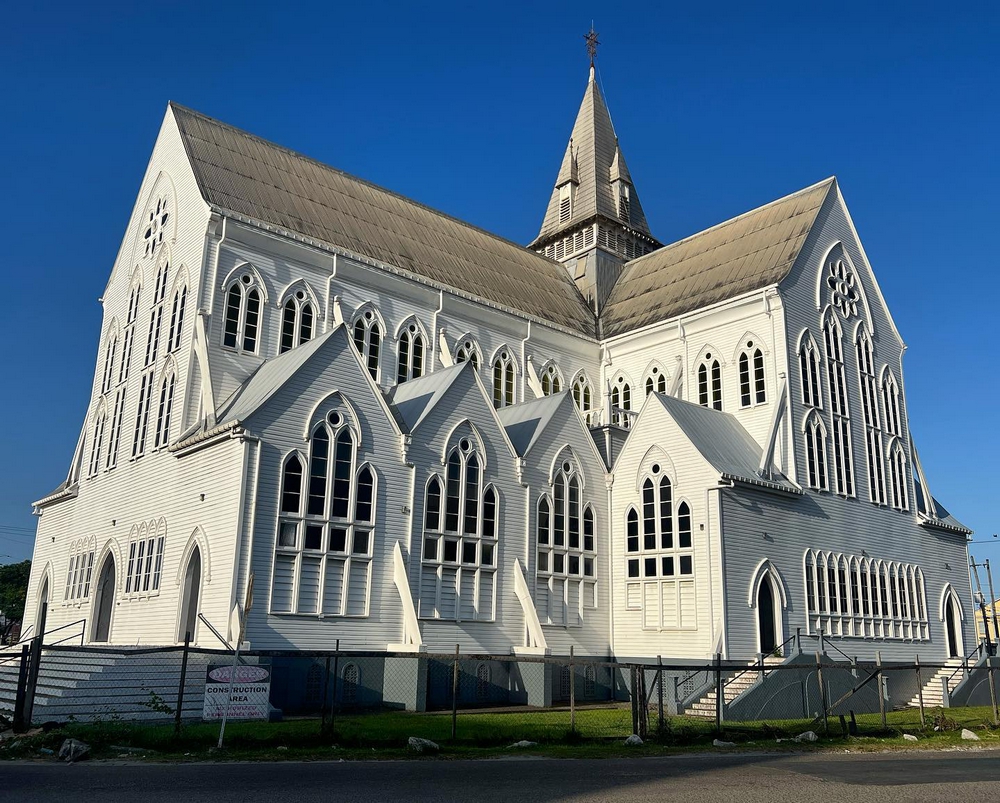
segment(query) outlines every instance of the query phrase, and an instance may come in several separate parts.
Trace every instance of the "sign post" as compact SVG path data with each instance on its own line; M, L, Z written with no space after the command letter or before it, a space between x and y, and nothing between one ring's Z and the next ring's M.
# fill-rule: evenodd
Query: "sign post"
M239 653L243 642L247 617L253 603L253 588L254 576L251 571L248 582L244 605L239 618L240 622L238 636L235 647L233 663L229 677L227 695L223 712L217 748L221 750L223 746L225 730L229 714L234 684L236 679L239 662Z

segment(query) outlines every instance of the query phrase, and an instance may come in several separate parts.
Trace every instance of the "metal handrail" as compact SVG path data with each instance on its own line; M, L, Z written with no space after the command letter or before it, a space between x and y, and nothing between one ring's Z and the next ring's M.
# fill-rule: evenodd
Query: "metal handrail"
M86 623L86 617L57 627L45 632L42 636L44 645L44 637L77 624ZM16 642L7 646L12 648L23 644L32 640L37 637L26 636L22 634L22 637ZM85 634L85 625L81 631L81 645ZM30 625L27 632L30 632L34 625ZM64 638L62 641L68 640ZM74 635L69 638L74 638Z
M953 672L946 676L946 681L948 685L949 693L952 689L951 682L959 672L967 673L969 669L969 659L974 655L980 652L980 646L978 643L967 655L962 658L962 662Z

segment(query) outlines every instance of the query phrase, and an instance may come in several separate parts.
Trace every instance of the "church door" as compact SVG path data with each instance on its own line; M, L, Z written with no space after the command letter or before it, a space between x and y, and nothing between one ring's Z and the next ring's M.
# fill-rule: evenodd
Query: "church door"
M33 637L39 635L43 635L42 630L45 626L43 619L43 606L47 606L49 602L49 581L47 576L43 581L42 587L38 597L38 602L36 612L34 631L30 635Z
M778 645L775 623L775 610L772 585L769 577L764 576L759 584L757 600L758 623L760 652L765 655L769 655L774 652Z
M105 642L109 641L111 623L115 594L115 564L113 556L109 554L105 560L99 576L94 612L91 642Z
M182 602L182 607L178 640L183 642L186 633L190 633L193 641L195 636L199 610L201 577L201 566L200 549L196 546L190 557L185 575Z
M955 604L953 599L949 597L946 604L946 625L948 656L951 658L961 657L962 651L959 639L960 628Z

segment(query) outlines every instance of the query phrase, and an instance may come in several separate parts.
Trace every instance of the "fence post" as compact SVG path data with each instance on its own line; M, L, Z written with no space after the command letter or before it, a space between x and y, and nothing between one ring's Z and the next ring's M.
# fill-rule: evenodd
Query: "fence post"
M335 643L334 665L333 674L333 689L329 731L330 735L335 735L335 715L338 707L337 700L337 691L339 675L339 647L340 639L338 638Z
M26 685L23 713L25 725L29 727L33 719L33 707L39 671L46 624L48 602L43 602L41 606L38 635L30 643L30 655Z
M12 727L15 733L21 733L27 730L25 719L25 703L30 655L30 645L25 643L22 647L18 676Z
M638 735L640 727L639 720L638 695L639 695L638 668L634 664L630 666L631 684L631 692L630 696L631 700L632 720L632 733Z
M174 727L175 737L179 737L181 730L181 723L189 653L191 638L191 632L186 630L182 655L182 659L176 706Z
M817 679L819 687L821 704L823 712L824 733L829 736L828 709L828 703L827 696L822 674L822 669L821 652L817 650L816 655Z
M883 731L886 727L886 712L885 701L884 678L882 667L881 651L876 651L876 662L877 684L879 704L881 724Z
M994 673L993 658L988 656L986 660L993 715L993 723L994 727L1000 725L1000 717L998 717L998 703L994 677Z
M570 649L569 674L570 720L571 732L575 732L575 671L573 658L574 656L574 648L571 644Z
M716 731L721 736L723 732L723 695L724 691L722 678L721 663L721 653L716 653L715 658L715 665L716 707Z
M823 653L825 651L824 636L824 632L822 628L818 628L818 636L819 652Z
M454 740L457 736L457 707L459 680L459 655L460 645L456 643L455 656L453 666L452 689L452 721L451 738Z
M923 693L923 687L921 675L921 670L919 660L919 654L915 658L915 673L918 690L918 700L920 717L921 727L925 727L925 719Z
M321 735L326 735L326 722L329 703L330 669L330 657L328 654L325 659L325 669L323 689L323 694L321 708Z
M797 626L795 637L795 651L796 655L801 655L802 651L801 644L801 628Z
M657 658L659 667L658 672L658 731L663 732L665 722L664 715L664 705L663 678L662 657L658 655Z

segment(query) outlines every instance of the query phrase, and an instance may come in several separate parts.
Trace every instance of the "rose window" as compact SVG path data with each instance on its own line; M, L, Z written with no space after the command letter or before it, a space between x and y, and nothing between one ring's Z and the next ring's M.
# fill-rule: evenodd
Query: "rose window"
M836 260L829 264L830 271L827 279L827 283L831 290L832 304L839 310L843 317L848 318L858 314L857 306L860 296L854 274L848 269L843 260Z

